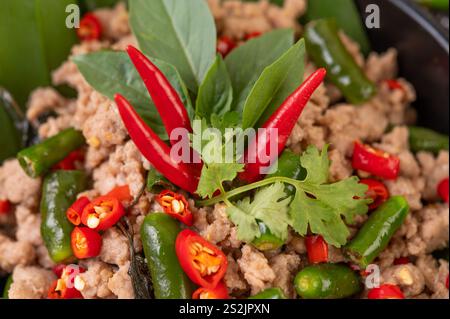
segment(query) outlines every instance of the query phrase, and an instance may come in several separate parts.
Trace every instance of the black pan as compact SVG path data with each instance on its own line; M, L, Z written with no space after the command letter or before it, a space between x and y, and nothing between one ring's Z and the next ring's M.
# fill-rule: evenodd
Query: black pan
M409 0L357 0L362 16L366 16L365 10L368 4L374 4L379 5L381 26L379 29L369 29L368 32L374 51L382 52L391 47L395 47L399 53L399 61L400 75L413 84L417 91L418 98L414 105L418 112L418 124L449 134L449 46L448 35L445 30L438 25L428 13Z

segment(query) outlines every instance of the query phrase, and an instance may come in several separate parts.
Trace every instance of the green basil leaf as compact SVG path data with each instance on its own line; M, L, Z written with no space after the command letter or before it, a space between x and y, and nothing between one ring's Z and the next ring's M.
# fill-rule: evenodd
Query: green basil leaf
M216 30L214 20L206 2L202 0L191 0L187 1L173 0L135 0L130 3L130 24L143 52L150 56L169 62L178 70L187 86L192 92L196 93L198 88L215 57L216 49Z
M230 77L233 89L233 101L231 110L242 114L244 105L248 95L256 82L265 68L276 60L293 45L294 37L294 31L286 29L280 29L265 34L249 41L232 51L225 60Z
M196 104L196 115L201 116L199 117L210 119L212 114L223 115L230 111L233 95L231 83L226 66L221 56L219 54L214 62L211 66L204 80L199 89Z
M249 95L244 105L243 114L242 125L244 129L254 126L260 118L262 122L268 119L270 116L302 82L304 67L305 44L303 39L302 39L284 54L276 61L265 69L256 83Z
M341 29L350 37L359 44L362 52L366 55L370 53L371 49L370 43L362 21L362 19L356 6L354 0L339 0L339 5L336 5L336 0L308 0L308 8L306 14L303 18L305 22L325 18L334 18Z
M23 128L24 116L19 108L12 99L9 93L0 87L0 163L9 158L15 157L24 145L24 141L25 137L22 131Z
M75 56L72 59L76 64L88 83L95 89L109 98L114 99L114 94L119 93L126 97L135 108L138 113L151 128L164 139L168 138L159 115L143 82L128 56L125 52L101 51L83 55ZM163 73L178 93L192 118L194 112L188 92L179 74L173 66L161 60L151 59L155 64Z
M29 93L38 86L46 86L51 84L51 71L58 67L67 57L73 44L77 41L75 29L66 28L66 6L78 2L74 0L60 0L56 1L48 0L2 0L0 4L0 50L0 85L5 87L23 108L26 103Z

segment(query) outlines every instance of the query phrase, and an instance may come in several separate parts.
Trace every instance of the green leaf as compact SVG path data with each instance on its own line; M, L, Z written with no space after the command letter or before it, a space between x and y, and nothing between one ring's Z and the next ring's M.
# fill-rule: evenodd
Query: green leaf
M210 121L213 128L217 128L223 134L225 134L227 128L228 129L233 128L237 128L239 125L240 119L240 115L236 112L228 112L222 116L220 116L216 114L212 114L210 118Z
M306 15L302 18L307 22L323 18L334 18L341 29L355 41L359 43L362 52L366 55L370 53L371 49L367 34L360 15L354 0L339 0L339 5L336 5L336 0L309 0Z
M160 173L154 168L152 167L149 171L147 175L147 184L146 186L147 190L153 193L157 193L161 191L163 189L172 189L173 185Z
M196 93L215 57L216 51L216 30L214 20L206 2L202 0L181 1L177 0L135 0L130 2L130 24L143 52L152 57L166 61L175 66L180 73L186 85L192 92Z
M2 44L0 48L0 85L6 88L15 98L21 107L24 108L30 92L38 86L47 86L51 84L51 71L58 67L67 57L73 44L77 41L75 29L66 28L66 6L75 2L74 0L60 0L56 1L48 0L2 0L0 4L0 40Z
M349 224L353 222L356 215L366 214L368 210L368 205L371 199L365 199L365 193L367 190L367 186L359 183L359 179L355 177L348 178L332 184L327 184L329 167L330 162L328 156L328 146L325 146L320 153L316 147L310 146L307 150L300 158L300 162L307 172L306 179L295 183L296 193L290 208L290 216L292 220L292 228L301 235L306 235L309 227L313 233L322 235L329 244L339 247L346 243L349 232L342 218Z
M238 229L245 223L247 228L252 227L251 233L253 237L248 234L249 230L241 231L245 234L245 238L241 237L238 231L238 238L241 240L251 241L260 235L253 231L254 224L257 224L257 220L261 221L270 229L271 233L282 240L286 240L288 235L288 227L290 223L288 212L291 198L286 195L283 183L276 183L268 187L263 188L256 192L253 201L248 197L236 203L235 205L238 210L232 210L232 214L230 214L230 218L238 227ZM243 214L248 215L244 219ZM254 219L250 220L249 215Z
M243 118L242 125L244 129L255 126L260 118L263 122L268 119L271 115L301 83L303 78L304 65L305 45L304 40L302 39L286 52L276 61L269 66L265 68L263 72L255 84L245 102L243 113Z
M139 114L152 129L163 138L166 139L167 135L159 115L143 82L128 56L125 52L102 51L73 57L72 59L76 64L88 83L95 89L109 98L113 99L115 94L119 93L125 96L134 107ZM156 66L161 70L178 93L187 109L189 114L192 116L193 110L187 89L184 85L180 76L174 67L167 63L156 59L152 59Z
M11 95L0 87L0 164L5 160L9 158L15 157L24 145L24 138L22 130L22 124L24 120L24 116L21 112L19 108L12 99Z
M214 114L218 116L221 116L229 112L233 96L231 82L224 62L221 56L219 54L212 65L199 89L196 104L196 115L209 119Z
M322 151L319 154L319 150L313 146L309 146L305 152L300 156L300 160L301 166L307 170L307 175L304 181L307 183L316 184L322 184L327 182L328 180L330 161L328 157L328 145L325 145Z
M252 242L256 238L260 237L261 233L257 222L255 218L235 206L228 206L227 209L227 213L230 219L237 227L237 238L245 242Z
M221 190L223 187L223 183L227 181L233 181L236 177L239 172L241 172L244 166L243 164L233 163L205 163L202 169L201 176L197 190L197 194L203 198L212 197L217 190Z
M284 29L280 29L265 34L249 41L234 50L227 56L225 60L230 77L233 89L233 101L231 110L236 111L240 114L243 112L245 102L251 90L265 68L273 63L285 52L293 45L294 38L294 34L292 30Z

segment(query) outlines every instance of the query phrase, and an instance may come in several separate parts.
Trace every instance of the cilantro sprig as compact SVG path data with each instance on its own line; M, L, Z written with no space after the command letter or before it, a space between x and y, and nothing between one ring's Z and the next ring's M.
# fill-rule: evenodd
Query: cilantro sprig
M205 191L221 189L221 195L199 202L199 205L208 206L220 202L225 202L228 206L228 214L230 218L238 227L238 238L249 243L260 236L257 221L263 221L273 233L283 239L287 237L288 226L292 227L297 233L303 236L310 230L312 233L322 235L329 244L339 247L345 244L350 233L346 224L352 224L356 215L366 214L371 200L366 198L367 186L359 183L359 179L354 176L329 185L328 181L329 169L328 146L325 146L321 152L314 146L310 146L299 158L301 164L308 173L303 180L296 180L284 177L272 177L258 182L233 189L227 192L223 191L223 183L234 179L242 167L234 166L214 167L214 171L208 171L200 180L201 195L212 197L211 191ZM232 204L233 197L257 189L252 201L249 197ZM294 186L296 191L293 198L287 197L283 187L287 184ZM217 178L211 178L212 174ZM219 172L222 167L223 172Z

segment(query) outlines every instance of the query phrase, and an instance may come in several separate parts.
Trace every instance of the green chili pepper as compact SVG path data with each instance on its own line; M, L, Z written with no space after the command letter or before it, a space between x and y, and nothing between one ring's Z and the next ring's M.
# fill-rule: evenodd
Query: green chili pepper
M285 149L277 161L277 169L272 173L267 175L266 178L277 177L286 177L298 180L303 180L306 176L306 171L301 165L300 160L300 156L288 149ZM295 194L295 187L291 185L287 185L285 189L286 193L291 196Z
M9 275L6 281L5 286L3 292L3 296L2 294L3 299L9 299L9 290L13 282L13 280L12 275Z
M259 293L248 298L249 299L286 299L286 297L282 290L279 288L269 288Z
M52 168L56 164L62 160L73 151L81 147L85 142L84 138L81 132L74 129L70 128L46 140L39 144L30 147L19 152L17 157L24 171L31 177L35 178L44 174Z
M449 0L416 0L418 3L433 9L445 11L449 11Z
M9 92L0 87L0 164L6 159L17 156L16 155L24 145L24 140L25 136L22 129L24 121L24 116L21 110L15 102Z
M178 234L181 230L179 223L168 215L163 213L152 213L147 215L141 228L141 237L145 255L152 280L156 299L187 299L191 298L193 290L192 284L180 266L175 250L175 242Z
M147 178L147 190L155 194L160 192L165 189L174 189L174 186L160 173L154 168L151 168L148 173Z
M73 226L68 220L66 216L66 212L76 199L77 194L85 190L87 186L87 177L85 173L81 171L61 171L50 173L44 180L40 207L41 217L41 234L50 256L55 263L65 262L71 260L72 254L70 239Z
M409 133L409 140L410 148L413 152L426 151L431 152L437 154L441 150L449 150L449 136L441 134L430 129L421 127L413 126L408 127Z
M328 79L339 88L348 101L354 104L360 104L370 99L376 92L376 87L366 76L363 71L356 63L339 38L337 23L333 20L323 19L310 22L306 27L304 36L308 53L317 66L327 68L327 75Z
M270 230L267 226L266 224L261 221L258 221L258 223L261 235L257 238L253 240L252 244L259 250L264 251L277 249L281 247L284 243L284 241L278 237L272 234Z
M405 198L401 196L394 196L389 199L374 212L370 216L368 220L364 224L355 237L345 248L345 252L349 258L361 267L365 269L386 247L394 234L400 227L403 223L409 211L409 205Z
M294 285L299 296L305 299L339 299L349 297L357 293L361 290L360 276L347 266L342 264L319 264L304 268L296 276L294 280Z
M339 5L336 5L336 0L308 0L307 6L307 10L304 17L302 17L303 24L319 19L328 18L334 18L340 29L341 29L356 42L358 42L362 52L366 55L370 53L371 49L370 44L363 21L357 8L354 0L339 0Z

